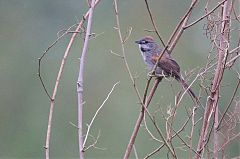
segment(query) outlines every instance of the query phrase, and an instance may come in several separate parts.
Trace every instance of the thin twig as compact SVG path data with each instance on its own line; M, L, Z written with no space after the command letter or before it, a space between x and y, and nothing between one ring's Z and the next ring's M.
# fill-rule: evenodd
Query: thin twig
M149 158L161 150L164 146L164 144L163 144L156 149L150 153L146 156L145 155L144 159L148 159Z
M165 46L166 48L166 46L159 32L156 24L155 23L153 16L151 12L151 10L148 3L148 0L145 0L145 3L150 17L152 24L154 28L155 33L156 33L160 40L164 48Z
M124 159L128 159L128 158L130 155L132 149L135 142L136 137L140 127L141 123L143 119L145 109L143 108L148 106L158 85L161 80L159 79L156 80L154 85L146 102L147 103L143 103L144 100L142 99L139 91L137 87L136 86L135 79L132 74L126 58L125 50L125 46L124 45L126 41L123 39L120 26L119 13L118 9L117 0L114 0L113 2L115 14L117 26L114 28L117 30L121 45L122 52L125 65L126 68L133 85L135 91L137 95L138 99L142 106L142 109L137 120L137 121L128 145L124 156ZM131 35L129 35L125 37L129 37Z
M44 89L45 92L50 100L51 101L52 99L50 94L46 87L41 74L41 63L46 54L47 54L52 47L56 45L59 41L60 40L66 35L69 33L71 33L71 29L77 25L75 24L70 27L63 33L59 36L59 34L56 40L45 50L40 58L38 58L38 74L41 84Z
M141 111L135 124L135 126L128 144L124 157L124 159L128 159L130 155L132 148L135 142L135 140L137 136L140 126L144 116L144 113L146 109L149 105L152 98L156 90L158 85L161 80L160 79L156 79L154 84L145 103L144 106L145 107L142 107Z
M234 97L235 97L240 84L240 79L238 79L238 82L233 94L228 105L225 110L220 120L216 129L219 130L220 128L220 126L223 120L231 105L233 101Z
M198 107L194 107L192 111L192 126L189 138L190 142L189 140L190 144L189 142L189 151L190 149L189 154L189 158L192 158L192 151L191 151L193 148L193 142L192 144L193 140L193 135L195 127L195 112L197 108Z
M199 1L197 0L192 0L192 2L189 8L178 24L170 39L169 40L168 44L170 44L171 42L171 44L168 51L169 51L170 54L175 47L183 32L184 32L184 28L187 24L188 20L189 19L193 9L197 3Z
M232 141L239 137L240 136L240 132L237 133L239 134L234 135L232 138L228 139L228 141L221 146L218 150L219 151L220 151L228 144Z
M142 105L143 105L141 96L139 91L137 87L136 88L135 80L132 73L131 72L129 65L127 61L125 50L125 46L124 45L126 41L126 40L125 38L125 42L122 36L122 34L120 26L119 14L117 2L118 1L114 0L114 5L113 3L114 7L115 15L116 19L117 27L114 28L117 30L119 38L121 44L122 54L123 54L122 57L124 59L124 63L130 78L134 87L134 89L136 93L138 98ZM129 37L131 32L129 31L127 36L125 37Z
M135 145L133 145L133 148L135 156L136 159L139 159Z
M166 146L173 157L173 158L177 158L176 153L173 146L172 147L172 143L170 141L170 145L167 140L164 136L163 132L161 130L158 126L157 122L156 121L149 112L147 108L148 107L144 107L145 111L146 111L148 116L152 122L157 131L161 138L163 143L164 143L165 147Z
M198 19L191 23L183 27L183 29L186 29L194 25L202 20L208 16L221 6L225 1L226 1L228 0L224 0L221 2L217 4L219 5L217 5L210 11Z
M88 127L87 130L83 144L83 148L85 148L85 145L87 141L89 134L91 128L94 121L96 117L99 113L99 112L105 104L106 102L109 98L115 88L115 86L119 84L121 82L118 82L114 84L110 91L105 99L99 107L92 118L91 121L87 126Z
M149 129L147 125L146 118L146 116L144 116L144 121L143 119L144 126L146 130L151 137L151 139L156 141L160 143L162 143L162 141L155 137L151 131ZM147 109L147 111L148 111L148 110ZM150 114L150 113L149 112L149 114Z
M100 137L101 132L99 130L97 137L96 138L92 137L94 138L94 142L87 147L84 147L83 151L86 152L88 149L93 148L101 150L106 150L106 148L101 148L96 146L97 143Z
M177 131L175 131L172 127L172 129L175 134L169 137L171 138L168 140L171 140L177 136L185 145L187 147L196 154L197 154L197 151L192 148L191 149L191 145L190 147L182 138L179 134L184 130L187 124L190 120L193 116L194 118L194 114L193 114L195 111L196 110L192 111L188 118L184 123L181 128ZM166 124L170 126L171 127L170 123L165 119L166 120ZM194 127L196 124L197 123L194 123ZM192 108L195 109L196 109L196 107Z
M110 53L114 55L123 59L124 57L123 56L116 53L111 50L110 49Z

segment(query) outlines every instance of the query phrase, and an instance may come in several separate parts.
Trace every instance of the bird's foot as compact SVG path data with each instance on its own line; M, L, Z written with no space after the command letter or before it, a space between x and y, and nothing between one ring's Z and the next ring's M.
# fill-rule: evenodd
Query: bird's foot
M154 71L150 71L149 73L148 71L148 76L151 77L164 78L168 76L163 73L163 72L159 74Z
M150 71L149 73L148 71L148 76L151 77L155 77L156 75L155 71Z

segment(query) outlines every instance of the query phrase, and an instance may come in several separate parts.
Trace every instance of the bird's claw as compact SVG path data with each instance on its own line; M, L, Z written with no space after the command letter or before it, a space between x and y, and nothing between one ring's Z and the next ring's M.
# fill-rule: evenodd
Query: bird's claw
M151 77L156 77L161 78L166 77L168 76L163 73L163 72L160 74L158 74L154 71L150 71L149 73L148 71L148 76Z
M149 73L148 71L148 76L151 77L156 77L156 75L155 71L150 71Z

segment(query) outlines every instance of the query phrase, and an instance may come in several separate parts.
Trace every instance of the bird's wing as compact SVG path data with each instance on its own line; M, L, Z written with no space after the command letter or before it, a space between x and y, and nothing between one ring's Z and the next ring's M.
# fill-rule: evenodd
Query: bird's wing
M176 61L170 57L162 56L162 57L158 63L158 67L159 67L163 70L164 70L165 73L178 79L180 79L180 68ZM155 55L153 55L152 59L154 63L156 63L159 56Z

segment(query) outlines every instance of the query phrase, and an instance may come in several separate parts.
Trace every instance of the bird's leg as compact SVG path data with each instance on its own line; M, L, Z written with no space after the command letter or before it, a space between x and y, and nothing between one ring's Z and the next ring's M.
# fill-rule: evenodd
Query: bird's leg
M156 77L156 71L154 70L150 70L152 71L148 72L148 76L151 77Z
M151 70L153 71L148 72L148 76L151 77L158 77L165 78L169 76L163 73L165 72L163 71L159 74L155 72L157 71Z

